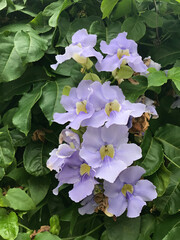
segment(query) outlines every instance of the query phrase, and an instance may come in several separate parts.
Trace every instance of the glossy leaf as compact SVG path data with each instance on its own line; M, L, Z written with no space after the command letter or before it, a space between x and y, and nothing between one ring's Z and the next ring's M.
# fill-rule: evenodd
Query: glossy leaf
M23 190L19 188L12 188L11 190L10 188L5 196L6 199L9 203L9 207L15 209L13 210L27 211L32 209L35 208L35 205L31 198Z
M135 40L136 41L140 40L145 34L146 30L146 27L141 18L135 17L130 17L126 19L123 23L122 27L122 31L124 31L128 32L128 38L131 39Z
M107 0L103 0L101 4L101 10L103 14L103 17L101 18L109 17L109 16L116 4L117 4L118 0L110 0L112 1Z
M35 236L35 240L60 240L60 238L59 237L48 232L42 232L44 233L40 233Z
M158 27L162 27L163 23L163 19L155 12L151 11L146 11L140 16L142 16L145 22L149 27L154 28Z
M26 146L23 157L24 166L26 171L30 174L35 176L39 176L46 175L48 172L49 174L49 169L46 168L46 162L49 157L49 154L52 149L52 148L51 144L50 146L44 143L36 142L37 143L31 142Z
M29 131L31 127L31 110L34 105L39 99L40 98L42 93L42 89L41 85L36 85L33 90L29 93L25 93L24 95L19 102L19 106L17 111L13 118L13 124L22 132L23 132L26 136Z
M3 239L12 240L14 240L16 237L18 233L19 229L18 222L18 218L15 212L10 212L8 216L8 214L2 214L1 212L0 217L0 237L1 235Z
M164 240L171 240L178 239L178 238L180 235L180 226L178 227L176 227L171 230L163 239Z
M151 175L156 172L159 168L163 161L163 152L161 144L156 140L152 137L150 131L147 131L144 138L141 146L142 150L142 160L139 160L140 166L142 166L146 171L147 172L143 175L147 176Z
M5 127L0 129L0 161L0 166L1 168L5 168L9 166L13 161L14 160L15 150L13 146L12 139L8 130L7 126ZM1 171L3 171L2 169Z
M0 10L4 9L7 5L7 4L6 0L2 0L0 3Z
M180 91L180 67L175 67L169 70L168 71L168 76L167 77L173 81L179 91Z
M154 69L150 70L151 69L147 70L151 73L149 74L148 75L148 87L155 86L160 86L167 82L167 78L165 73L162 71L158 71Z
M135 5L133 0L123 0L121 1L117 4L117 5L115 9L112 17L114 18L112 19L118 19L122 17L126 16L133 12L134 9L135 11Z

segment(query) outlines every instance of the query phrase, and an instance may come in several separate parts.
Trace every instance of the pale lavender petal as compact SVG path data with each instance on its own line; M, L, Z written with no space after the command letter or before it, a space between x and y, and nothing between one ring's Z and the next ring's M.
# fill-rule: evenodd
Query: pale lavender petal
M69 95L70 96L62 95L60 103L62 104L65 109L65 110L70 111L74 110L76 107L76 102L80 101L79 100L77 97L76 88L71 88Z
M76 90L77 92L77 96L80 101L81 101L88 98L89 96L92 92L92 90L90 86L92 83L92 81L90 80L82 80L79 84Z
M116 179L120 173L121 172L125 169L126 169L127 165L122 161L118 161L112 160L113 159L108 156L105 156L103 163L101 167L96 169L96 174L94 175L98 178L103 179L111 183L113 183Z
M142 114L145 112L146 106L147 105L140 103L132 103L127 100L124 102L124 106L123 104L124 108L128 109L126 110L131 110L132 112L131 111L131 116L135 117L139 117L143 115Z
M134 193L132 193L136 196L140 196L144 201L151 201L157 197L156 187L149 181L147 180L141 180L139 181L138 181L134 187Z
M121 89L117 86L112 86L110 87L116 91L116 93L117 99L120 104L125 101L125 97Z
M146 205L146 204L139 196L135 196L131 195L131 196L128 200L127 215L130 218L134 218L139 216L141 212L144 205Z
M56 70L59 64L60 63L58 63L50 65L50 67L54 70Z
M86 197L92 194L92 192L94 188L94 180L91 178L87 178L83 181L82 179L80 182L74 184L73 188L70 192L69 190L69 196L73 201L78 202L85 198Z
M106 54L113 55L116 53L117 53L117 43L112 40L111 41L109 45L104 41L101 41L100 44L100 48L102 52Z
M90 195L81 202L81 205L83 205L83 207L79 208L78 211L81 215L88 214L90 214L94 213L95 208L99 205L93 200L93 195Z
M99 128L87 127L87 129L85 133L83 135L83 141L82 146L86 148L87 150L91 152L95 152L96 153L98 148L99 150L101 146L105 144L104 143L102 139L101 138L101 128Z
M124 183L127 184L132 184L132 185L136 184L136 183L141 177L145 172L145 171L142 167L138 166L132 166L130 167L129 167L122 172L121 173L119 177L119 180Z
M97 37L96 35L92 34L88 34L87 30L85 29L80 29L82 30L78 30L72 37L72 43L75 44L81 43L82 47L87 47L89 46L94 47L96 45Z
M101 62L103 58L102 54L101 56L101 53L98 52L91 47L88 47L84 48L81 54L81 56L88 57L96 57L99 62Z
M51 171L54 170L57 172L59 172L59 171L61 167L64 163L64 159L58 157L57 154L58 149L54 149L51 153L50 151L50 158L48 159L46 164L47 166Z
M64 141L69 144L73 143L75 148L75 149L79 149L80 147L80 139L78 134L69 129L63 129L59 137L59 142L61 145L63 141Z
M54 195L58 195L59 191L59 187L63 185L64 184L58 183L57 187L54 189L53 188L53 193Z
M58 173L58 176L57 177L60 183L65 184L63 183L73 184L79 181L80 179L79 168L73 168L73 166L65 165L62 169L62 171Z
M116 152L116 158L122 161L128 166L130 166L133 162L134 161L140 159L142 156L142 152L141 148L137 145L133 143L129 144L121 144Z
M71 156L76 150L77 149L73 149L67 144L61 144L58 149L56 154L57 154L58 157L63 158L67 158Z
M109 197L108 201L109 205L108 210L107 208L108 212L109 212L113 214L118 217L118 216L122 215L125 211L127 207L128 206L127 201L123 194L121 192L119 195L114 198Z
M101 166L102 164L102 162L101 157L99 152L93 152L95 153L88 151L90 150L85 147L82 147L80 151L80 155L88 164L90 166L94 168L97 168Z
M53 117L53 121L60 124L64 124L69 121L73 121L75 117L74 114L76 113L71 112L68 112L64 113L54 113Z
M102 110L101 110L97 112L95 112L91 118L87 119L82 122L82 126L89 126L97 128L103 125L104 125L105 121L108 120L108 115L106 114L104 109Z
M120 144L127 143L128 141L128 128L126 126L112 125L108 128L105 127L105 126L101 128L101 136L103 141L108 144L112 144L113 146L117 148Z
M102 92L105 98L111 100L109 101L114 101L112 100L117 99L116 92L116 90L112 87L110 86L110 82L108 81L109 82L105 82L102 86Z
M116 56L118 55L112 55L114 56L107 55L101 62L97 62L95 66L97 70L97 71L101 72L99 71L108 71L112 72L113 71L117 68L119 68L122 61L123 60L118 60L120 59Z
M104 184L103 184L105 192L103 193L108 197L114 198L117 197L121 192L121 188L122 188L124 184L121 182L120 181L118 177L114 183L110 183L106 181L104 181Z
M127 110L121 109L120 112L115 111L111 111L110 115L108 119L108 120L105 125L106 125L107 128L112 125L114 124L121 125L127 125L130 115L132 112L132 110Z
M126 58L129 66L136 72L146 72L147 70L147 66L143 63L142 58L138 55L134 57L130 56L132 57L128 57Z

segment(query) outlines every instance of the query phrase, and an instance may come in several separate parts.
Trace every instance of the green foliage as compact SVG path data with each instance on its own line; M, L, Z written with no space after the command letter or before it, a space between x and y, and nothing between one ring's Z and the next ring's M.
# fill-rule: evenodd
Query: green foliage
M179 202L180 194L180 143L179 139L180 129L179 116L179 108L171 109L172 105L180 91L180 26L179 22L180 6L179 0L163 0L159 1L141 0L85 0L39 0L35 1L25 0L0 0L0 51L1 55L0 68L0 239L15 240L30 240L30 234L45 225L50 225L50 231L38 233L34 239L39 240L73 239L78 240L167 240L178 239L180 232ZM76 87L82 79L102 82L109 81L121 88L127 100L135 103L143 94L153 100L159 115L159 119L150 118L148 131L137 136L130 134L130 142L138 143L142 149L142 159L137 160L134 164L141 166L147 171L142 178L150 180L156 187L158 197L144 207L140 217L132 219L126 217L126 213L118 218L107 218L102 212L81 216L78 212L80 204L74 203L69 199L68 192L72 187L66 184L60 187L58 196L53 195L52 190L58 185L53 173L45 166L51 150L58 147L59 133L66 127L53 122L53 115L57 112L61 113L65 111L60 102L62 94L68 95L72 87ZM136 41L138 45L138 52L143 58L149 56L154 61L162 65L160 72L153 68L148 68L149 74L141 76L126 65L121 66L120 70L113 73L105 72L98 73L95 68L96 58L91 58L90 66L84 68L72 59L60 64L56 70L52 70L50 65L55 63L55 55L64 53L66 48L71 42L72 35L78 30L83 28L87 29L88 33L97 35L97 42L95 49L100 52L100 43L103 39L107 44L121 32L126 31L128 38ZM83 128L78 131L82 141Z

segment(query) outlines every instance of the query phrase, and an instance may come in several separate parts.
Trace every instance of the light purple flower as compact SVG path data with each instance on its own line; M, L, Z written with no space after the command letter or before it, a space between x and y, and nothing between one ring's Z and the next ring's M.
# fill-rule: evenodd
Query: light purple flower
M60 102L63 106L67 112L65 113L55 113L53 117L55 122L60 123L58 124L63 124L67 122L71 123L66 127L70 127L77 130L80 126L82 121L89 118L93 115L94 111L94 108L92 104L88 101L89 97L92 92L92 90L90 86L92 82L91 80L82 80L79 84L77 88L73 87L70 91L69 96L62 95L61 102Z
M96 128L88 127L86 131L83 136L83 140L82 147L80 151L80 155L88 164L90 166L95 169L96 172L95 177L106 180L112 183L115 181L119 174L136 160L141 158L141 148L135 144L127 144L128 140L128 127L124 126L113 125L108 128L105 126L100 128Z
M143 96L139 99L139 103L140 102L146 105L145 112L146 112L153 116L154 119L158 118L158 114L156 110L154 105L154 101L148 98L148 97Z
M86 29L80 29L82 30L78 30L72 37L72 44L71 44L65 48L65 54L56 56L57 63L50 66L55 70L56 70L57 66L63 62L72 58L78 62L82 63L85 62L87 57L96 57L100 63L103 57L102 57L101 53L98 52L94 50L94 46L96 45L97 37L97 36L92 34L88 34Z
M94 194L91 194L91 195L85 198L81 203L82 207L78 209L78 212L82 215L86 214L90 214L94 213L94 211L98 205L94 200Z
M56 196L58 193L58 188L62 185L66 183L69 184L73 184L73 189L69 192L69 196L73 201L78 202L90 195L91 195L94 188L94 185L98 183L97 182L94 178L95 172L83 159L79 157L79 153L77 150L71 157L71 159L67 160L59 173L57 173L55 177L58 179L59 183L57 187L53 190L53 192Z
M108 206L108 211L116 216L118 216L122 215L125 211L127 208L127 216L130 218L138 217L140 214L144 205L146 205L146 201L151 201L157 197L157 193L156 192L155 187L150 181L146 180L139 180L141 177L145 172L145 171L142 167L138 166L133 166L126 169L122 172L120 174L116 180L113 184L110 183L105 181L104 183L104 187L105 191L104 193L108 198L109 208Z
M123 64L127 64L126 63L136 72L145 72L147 69L146 65L144 64L140 55L138 54L137 49L137 44L132 40L126 39L127 33L125 32L118 34L118 36L112 40L111 40L109 46L105 41L101 41L100 46L101 51L107 55L103 60L96 63L96 69L99 71L104 71L111 72L115 70L116 68L120 68L122 63Z
M59 172L63 165L64 165L65 161L71 159L72 155L77 151L79 152L80 144L80 140L78 134L77 134L72 131L68 129L66 129L61 132L60 137L61 141L59 142L61 143L58 148L53 149L50 153L50 157L47 161L47 166L51 171L54 170L57 172ZM66 143L61 144L64 140Z
M101 83L97 82L93 82L91 85L92 91L93 91L89 98L89 104L90 102L95 110L95 111L91 118L86 119L82 122L82 126L89 126L96 127L96 128L104 125L104 122L107 128L113 124L124 125L126 125L127 124L130 116L136 117L140 117L145 111L145 105L140 103L132 103L127 100L125 100L125 97L121 89L117 86L110 86L110 82L106 82L102 85Z

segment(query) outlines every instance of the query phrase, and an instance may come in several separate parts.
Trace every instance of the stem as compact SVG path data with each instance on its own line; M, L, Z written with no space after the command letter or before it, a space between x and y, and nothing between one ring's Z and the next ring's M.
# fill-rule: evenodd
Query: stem
M159 37L158 27L156 27L156 35L159 43L160 40ZM158 12L157 7L156 0L152 0L154 1L155 10L157 14ZM156 17L156 25L157 23L157 15Z
M80 236L71 237L67 238L60 238L63 240L72 240L79 237L82 237L80 238L85 237L96 231L104 225L104 223L101 224L97 227L85 234Z
M30 231L32 230L20 223L18 223L19 226L24 228L25 229L29 231Z
M154 47L154 45L149 43L147 43L139 42L138 44L147 46Z
M166 158L168 160L177 167L180 168L180 166L178 165L174 162L165 154L164 155Z

